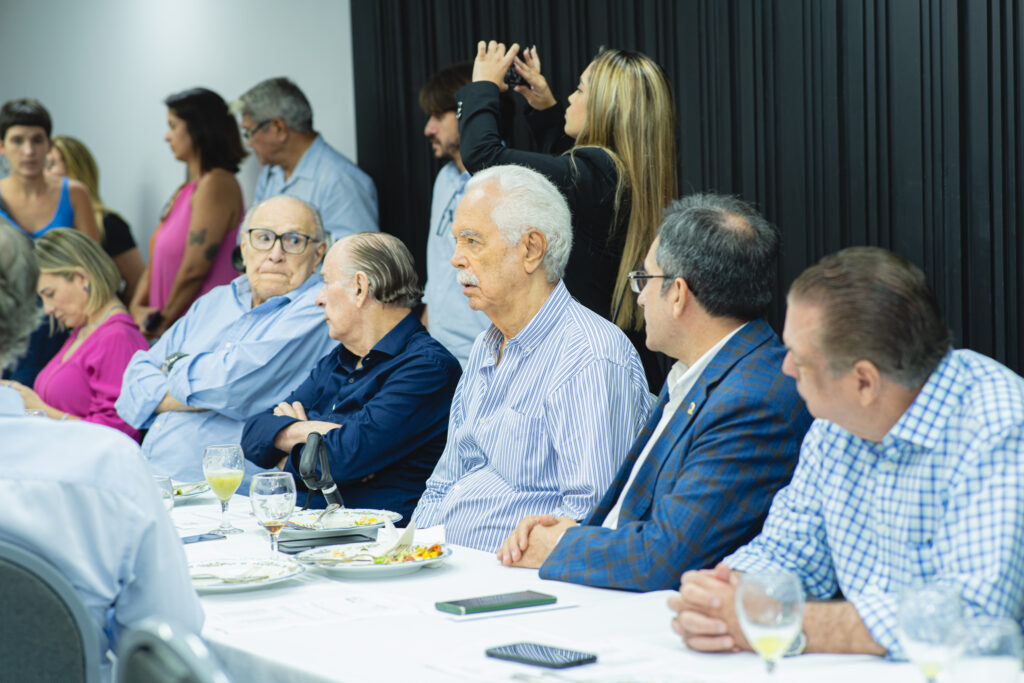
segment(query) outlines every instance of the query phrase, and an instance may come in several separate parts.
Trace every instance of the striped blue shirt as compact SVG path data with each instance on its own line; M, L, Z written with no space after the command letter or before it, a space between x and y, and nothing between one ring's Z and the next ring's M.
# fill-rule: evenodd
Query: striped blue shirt
M894 657L903 656L896 637L896 604L902 588L921 582L944 582L957 587L969 612L1024 619L1024 380L998 363L968 350L951 351L934 371L914 401L880 443L868 442L825 420L815 420L805 439L791 484L777 493L760 536L724 560L732 569L748 571L781 566L799 575L809 596L830 598L838 587L855 608L874 639Z
M542 512L585 519L604 493L649 414L652 399L639 358L629 341L615 326L572 299L560 282L537 314L518 335L508 340L498 362L503 334L493 325L477 339L453 399L446 447L413 516L419 528L444 523L447 542L494 552L523 516Z

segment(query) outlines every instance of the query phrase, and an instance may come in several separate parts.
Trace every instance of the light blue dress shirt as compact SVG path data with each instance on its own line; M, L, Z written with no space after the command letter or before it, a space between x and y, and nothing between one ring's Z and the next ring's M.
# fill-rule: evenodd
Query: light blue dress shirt
M451 228L455 211L465 192L465 186L471 176L468 172L460 172L454 161L450 161L439 172L434 185L426 258L427 278L424 294L424 302L427 306L428 326L430 334L458 359L464 370L477 336L491 325L485 313L471 309L462 287L457 281L457 269L451 264L455 243Z
M493 552L524 516L543 512L585 519L604 493L649 414L652 400L640 360L630 342L618 328L572 299L561 281L532 320L514 337L507 341L499 363L498 354L503 336L493 324L477 341L453 398L447 444L413 516L418 527L444 524L446 541Z
M314 207L320 214L326 231L336 240L354 233L379 231L377 193L372 179L349 159L328 145L318 134L286 181L282 167L270 164L261 170L253 201L254 206L261 201L280 194L297 197Z
M244 275L203 295L148 351L137 351L125 371L121 395L114 406L124 420L137 428L149 428L141 447L156 472L183 481L203 480L202 453L206 445L239 444L245 419L274 406L304 380L318 360L338 344L329 337L322 311L313 303L323 281L315 273L296 289L253 308L249 281ZM205 410L153 413L167 392L182 404ZM161 365L170 354L181 351L190 355L176 362L166 377L161 371ZM241 491L253 473L263 470L246 460L246 476Z
M857 611L874 640L895 657L903 656L896 634L898 595L903 588L922 582L944 582L959 589L968 612L1024 619L1024 380L1000 364L968 350L950 351L913 402L880 443L862 440L830 421L816 420L804 440L793 481L776 495L761 535L723 561L741 572L782 566L798 575L811 597L830 598L839 587Z
M203 612L191 583L183 547L153 482L152 475L135 442L118 430L81 421L57 421L25 416L24 404L16 391L0 387L0 434L4 435L0 455L0 538L43 557L73 585L100 631L100 656L105 680L111 679L106 652L116 647L121 630L144 618L153 617L174 621L198 634L203 626Z

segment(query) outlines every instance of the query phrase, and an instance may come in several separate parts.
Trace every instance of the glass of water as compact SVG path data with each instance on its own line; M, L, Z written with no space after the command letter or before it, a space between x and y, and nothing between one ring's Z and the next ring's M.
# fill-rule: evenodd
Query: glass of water
M767 674L773 674L776 665L801 631L805 599L802 586L796 575L783 570L743 573L736 591L736 611L739 623L749 643L765 662Z
M277 553L277 539L281 529L285 524L295 507L296 493L294 480L291 474L284 472L269 472L255 475L252 479L250 490L250 501L255 518L269 532L272 555Z
M906 589L900 595L897 614L898 624L897 634L901 645L908 659L917 666L929 683L935 683L939 674L949 668L956 659L965 641L966 636L962 605L958 591L949 585L930 584Z
M953 668L955 681L962 683L1015 683L1019 680L1021 669L1021 658L1024 654L1024 637L1018 624L1011 619L992 617L975 617L966 621L965 638L962 653Z
M172 480L168 477L154 474L153 478L162 499L165 509L169 512L174 508L174 490Z

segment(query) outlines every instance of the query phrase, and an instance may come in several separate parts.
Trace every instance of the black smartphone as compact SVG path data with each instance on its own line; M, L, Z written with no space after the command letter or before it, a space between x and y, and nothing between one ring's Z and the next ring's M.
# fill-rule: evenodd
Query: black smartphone
M464 599L444 601L435 603L436 608L441 611L462 615L552 604L558 600L555 596L534 591L523 591L512 593L500 594Z
M526 81L516 70L514 65L510 65L504 77L504 81L510 88L518 85L526 85Z
M182 542L186 544L204 541L225 539L225 535L218 533L205 533L203 534L195 535L182 538Z
M485 651L486 655L495 658L550 668L559 669L597 662L597 656L591 653L527 642L521 642L508 645L490 648Z

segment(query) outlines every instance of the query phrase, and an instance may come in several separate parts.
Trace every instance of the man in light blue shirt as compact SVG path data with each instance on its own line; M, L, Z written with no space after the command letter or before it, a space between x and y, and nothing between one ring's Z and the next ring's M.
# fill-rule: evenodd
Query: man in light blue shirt
M232 108L241 115L240 125L246 142L263 165L253 199L254 204L282 193L302 199L319 212L326 230L333 240L355 233L379 230L377 195L373 180L349 159L326 143L313 128L313 116L309 102L298 86L285 77L264 80L242 95Z
M924 273L895 255L879 248L857 247L828 256L799 276L790 289L783 337L788 351L782 370L793 377L815 420L804 441L792 482L775 497L761 534L713 569L686 573L670 606L679 612L673 626L691 648L702 650L750 649L736 621L733 596L737 573L784 569L796 574L812 601L806 605L802 631L791 651L885 654L898 658L905 655L897 636L897 606L901 591L919 584L944 584L960 594L966 614L1024 619L1024 394L1024 380L1000 364L969 350L950 350L950 337ZM839 590L843 600L829 600Z
M250 212L243 227L241 245L246 274L202 296L149 350L136 352L124 374L122 392L115 406L123 419L137 428L149 430L141 445L155 472L183 481L203 480L202 451L207 445L239 443L246 418L274 406L305 378L317 361L337 345L329 336L321 312L314 302L322 282L314 272L325 250L323 228L315 211L301 200L281 195L259 204ZM247 477L261 468L247 461Z
M440 170L434 184L426 258L427 278L424 294L424 309L422 321L432 336L446 347L465 369L475 338L491 324L484 312L472 310L456 277L458 271L450 264L456 243L451 231L455 211L465 192L470 175L461 162L455 92L472 80L472 61L452 65L432 75L420 91L419 100L422 109L429 117L424 130L436 158L449 160Z
M119 431L74 419L63 422L26 416L22 397L4 382L0 386L0 431L4 442L0 452L0 539L42 557L70 582L80 596L99 633L99 657L102 679L110 680L108 652L116 647L121 630L146 617L171 620L198 635L203 623L203 612L191 583L183 548L136 443ZM39 271L29 242L6 223L0 222L0 369L21 354L40 317L35 292ZM48 671L47 662L30 662L33 674L43 679L57 678L68 673ZM18 677L5 661L3 678Z
M605 491L649 413L651 402L643 369L634 348L618 328L573 300L561 281L573 238L567 202L546 177L523 166L495 166L472 177L451 226L457 243L452 261L472 309L483 311L493 324L477 339L453 401L446 447L412 518L421 527L443 523L447 541L493 552L524 515L552 511L578 520L587 517Z

